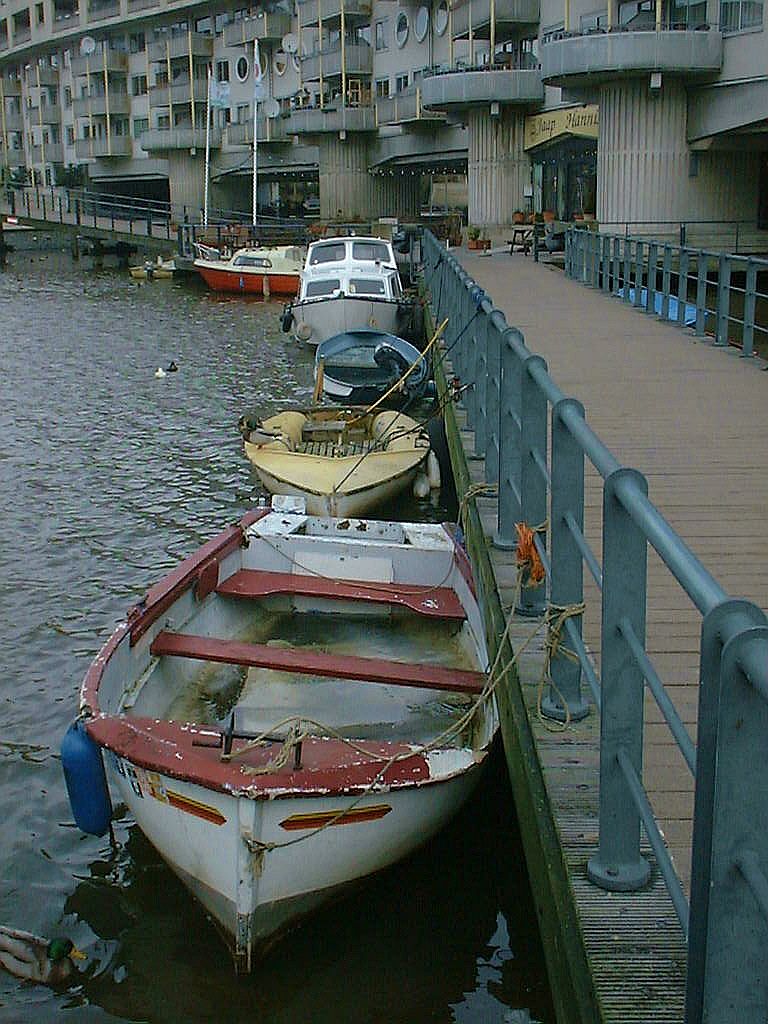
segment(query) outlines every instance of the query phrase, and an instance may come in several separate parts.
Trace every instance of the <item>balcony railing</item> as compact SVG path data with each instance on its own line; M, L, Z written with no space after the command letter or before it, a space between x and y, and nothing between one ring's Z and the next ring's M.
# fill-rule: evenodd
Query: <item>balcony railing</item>
M15 111L10 113L6 113L4 119L5 127L6 131L23 131L24 127L24 120L20 111Z
M139 141L141 148L148 152L160 152L172 150L188 150L197 149L204 150L206 142L206 129L202 127L195 128L189 127L176 127L172 129L155 129L141 134ZM220 148L222 137L221 129L210 129L209 144L211 148Z
M420 86L411 86L406 90L396 93L392 96L377 98L375 104L377 124L382 125L400 124L415 121L444 121L446 117L445 112L427 109L423 106L421 90Z
M120 4L119 0L91 0L88 6L88 19L92 22L119 16L120 12Z
M18 28L13 30L13 46L17 46L22 44L31 40L31 29L28 27Z
M340 76L342 71L342 53L340 47L336 46L325 50L311 53L302 58L302 74L305 81L314 81L319 80L321 76L326 77ZM359 44L346 45L344 52L345 69L347 75L371 75L373 68L373 51L371 46Z
M127 92L109 93L108 99L105 95L97 95L78 99L74 101L73 106L75 117L103 116L108 115L128 115L131 111L131 102Z
M302 108L291 112L286 119L286 131L290 134L317 134L347 132L364 132L376 130L375 111L373 106L351 107Z
M63 148L61 143L55 143L51 142L44 145L33 146L31 152L32 158L32 162L36 164L44 162L47 163L63 163Z
M491 19L491 4L493 1L493 19L495 40L501 41L505 37L507 29L528 25L538 25L540 17L540 0L458 0L453 6L452 21L454 38L466 38L471 30L474 38L488 39L490 35Z
M192 57L210 58L213 54L213 36L198 33L181 33L170 35L164 39L150 44L148 51L149 61L164 62L169 59L188 58L191 50Z
M25 166L26 162L25 155L23 149L15 149L11 148L4 150L0 146L0 163L4 163L13 168Z
M721 69L723 54L723 34L704 25L692 29L686 26L664 25L658 29L646 26L638 28L628 25L607 30L599 29L585 33L559 33L539 46L543 81L549 85L563 85L577 81L589 82L610 78L630 77L638 74L657 71L672 75L707 76L716 74Z
M123 135L90 139L77 139L75 147L77 159L121 157L132 157L132 139L128 136Z
M327 28L335 28L340 26L341 19L342 3L346 26L366 24L370 22L371 16L371 5L370 0L299 0L299 5L302 27L309 27L319 25L320 19Z
M60 124L61 120L61 107L57 104L48 104L45 106L28 108L28 120L30 125L49 124Z
M38 85L42 86L57 87L59 84L59 73L58 68L46 67L41 68L30 68L27 80L29 85L34 88Z
M18 79L3 78L0 84L0 90L4 97L20 97L22 93L22 88L21 81Z
M287 141L286 120L278 118L260 118L257 122L257 139L258 143L283 142ZM253 145L253 122L250 120L242 123L230 123L226 130L226 137L228 145Z
M173 104L189 104L193 98L196 103L207 103L207 81L195 78L190 87L190 80L186 79L176 79L171 87L165 85L150 87L149 92L149 107L161 107Z
M71 72L74 77L99 74L103 75L105 68L105 62L107 72L127 74L128 66L128 59L126 54L106 48L106 54L103 46L99 46L93 53L86 57L79 57L71 59Z
M224 31L224 40L226 45L231 46L253 42L254 40L271 42L280 40L291 31L291 17L283 12L268 12L264 10L259 10L256 16L227 25Z
M541 72L538 68L508 66L500 69L497 64L492 68L477 70L459 64L450 69L433 69L433 73L423 79L421 86L424 107L442 110L458 109L494 103L504 106L524 106L543 102L544 94Z

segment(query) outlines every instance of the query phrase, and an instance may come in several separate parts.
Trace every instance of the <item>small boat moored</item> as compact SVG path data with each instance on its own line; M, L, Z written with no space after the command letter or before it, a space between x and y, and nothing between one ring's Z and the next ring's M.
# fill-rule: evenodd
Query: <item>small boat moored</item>
M239 424L247 456L255 468L263 485L272 494L302 497L310 514L337 516L360 515L393 498L409 487L425 464L430 450L429 436L418 422L400 411L369 412L365 407L345 407L317 406L304 409L285 411L262 421L257 417L242 416Z
M316 351L315 368L316 398L320 392L335 401L357 404L370 404L395 389L390 398L391 404L401 404L424 396L428 387L430 371L428 360L417 347L395 335L371 329L359 329L345 331L321 342Z
M91 664L81 689L79 726L107 761L118 794L145 835L210 914L232 950L238 971L250 970L257 955L298 920L354 883L398 861L435 834L472 794L498 726L481 616L466 555L444 525L311 518L298 502L281 499L276 508L256 510L206 544L153 587L120 624ZM69 788L102 784L92 771L70 773ZM79 825L78 808L94 802L76 793L72 804Z
M238 249L230 258L223 258L217 250L198 244L196 248L199 254L193 265L211 289L220 292L257 294L267 297L273 294L280 296L294 296L298 292L301 271L303 264L303 253L299 246L282 246Z
M161 280L172 279L176 271L176 267L174 257L164 259L159 255L155 261L146 260L143 264L129 267L129 272L132 279L137 280Z

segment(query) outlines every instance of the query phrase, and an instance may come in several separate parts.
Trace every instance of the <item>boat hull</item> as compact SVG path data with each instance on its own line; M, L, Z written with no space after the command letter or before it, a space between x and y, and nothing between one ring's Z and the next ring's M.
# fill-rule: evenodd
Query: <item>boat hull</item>
M326 339L340 332L367 327L391 334L400 334L408 320L408 309L406 304L396 301L356 298L348 296L340 296L292 304L293 320L292 335L299 344L313 348Z
M278 273L274 274L257 272L249 268L224 269L202 266L196 267L210 289L219 292L265 295L264 283L266 278L268 294L279 296L295 296L299 286L299 274Z

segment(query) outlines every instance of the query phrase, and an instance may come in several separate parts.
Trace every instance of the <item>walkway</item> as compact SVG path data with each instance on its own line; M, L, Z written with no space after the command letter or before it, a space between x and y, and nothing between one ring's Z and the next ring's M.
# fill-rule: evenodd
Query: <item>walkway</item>
M520 254L484 256L454 251L464 267L505 314L509 324L520 328L530 350L543 356L558 387L584 404L587 421L621 462L647 475L650 499L731 596L746 597L768 610L768 444L765 437L768 377L763 360L743 360L735 349L725 350L568 279L559 270ZM700 616L652 551L649 558L648 649L692 737L696 732ZM692 811L692 779L651 697L647 700L644 780L680 875L689 887ZM597 476L588 465L586 487L587 535L598 555L601 505ZM590 577L585 573L584 637L593 651L599 651L599 603Z

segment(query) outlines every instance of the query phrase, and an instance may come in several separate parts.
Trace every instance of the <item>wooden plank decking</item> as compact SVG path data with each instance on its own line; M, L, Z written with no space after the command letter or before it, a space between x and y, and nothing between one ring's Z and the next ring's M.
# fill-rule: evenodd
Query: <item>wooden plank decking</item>
M768 493L768 447L761 435L768 387L764 361L742 359L736 349L724 349L567 278L559 271L518 254L481 257L463 252L453 254L524 336L529 350L546 358L550 374L563 392L583 402L588 423L622 463L642 471L648 479L650 498L725 590L768 609L768 544L764 538ZM521 674L537 749L562 846L598 998L606 1021L654 1020L683 1021L684 943L655 868L652 877L653 929L645 928L646 941L633 945L631 936L599 934L624 906L628 922L632 906L647 915L648 897L602 893L586 880L584 867L597 846L597 713L564 734L549 733L536 716L536 658L532 655ZM687 728L695 740L698 691L700 615L652 550L649 554L647 647ZM693 780L652 698L647 696L644 780L686 892L689 886ZM585 488L585 531L600 558L601 480L588 464ZM600 649L600 596L586 572L584 638L593 653ZM656 985L658 990L643 1011L616 989L624 985ZM486 533L495 526L495 500L478 501ZM492 555L497 578L514 572L499 552ZM471 467L472 478L482 480L482 462ZM518 643L527 634L524 621L515 627ZM464 442L471 451L471 433Z

